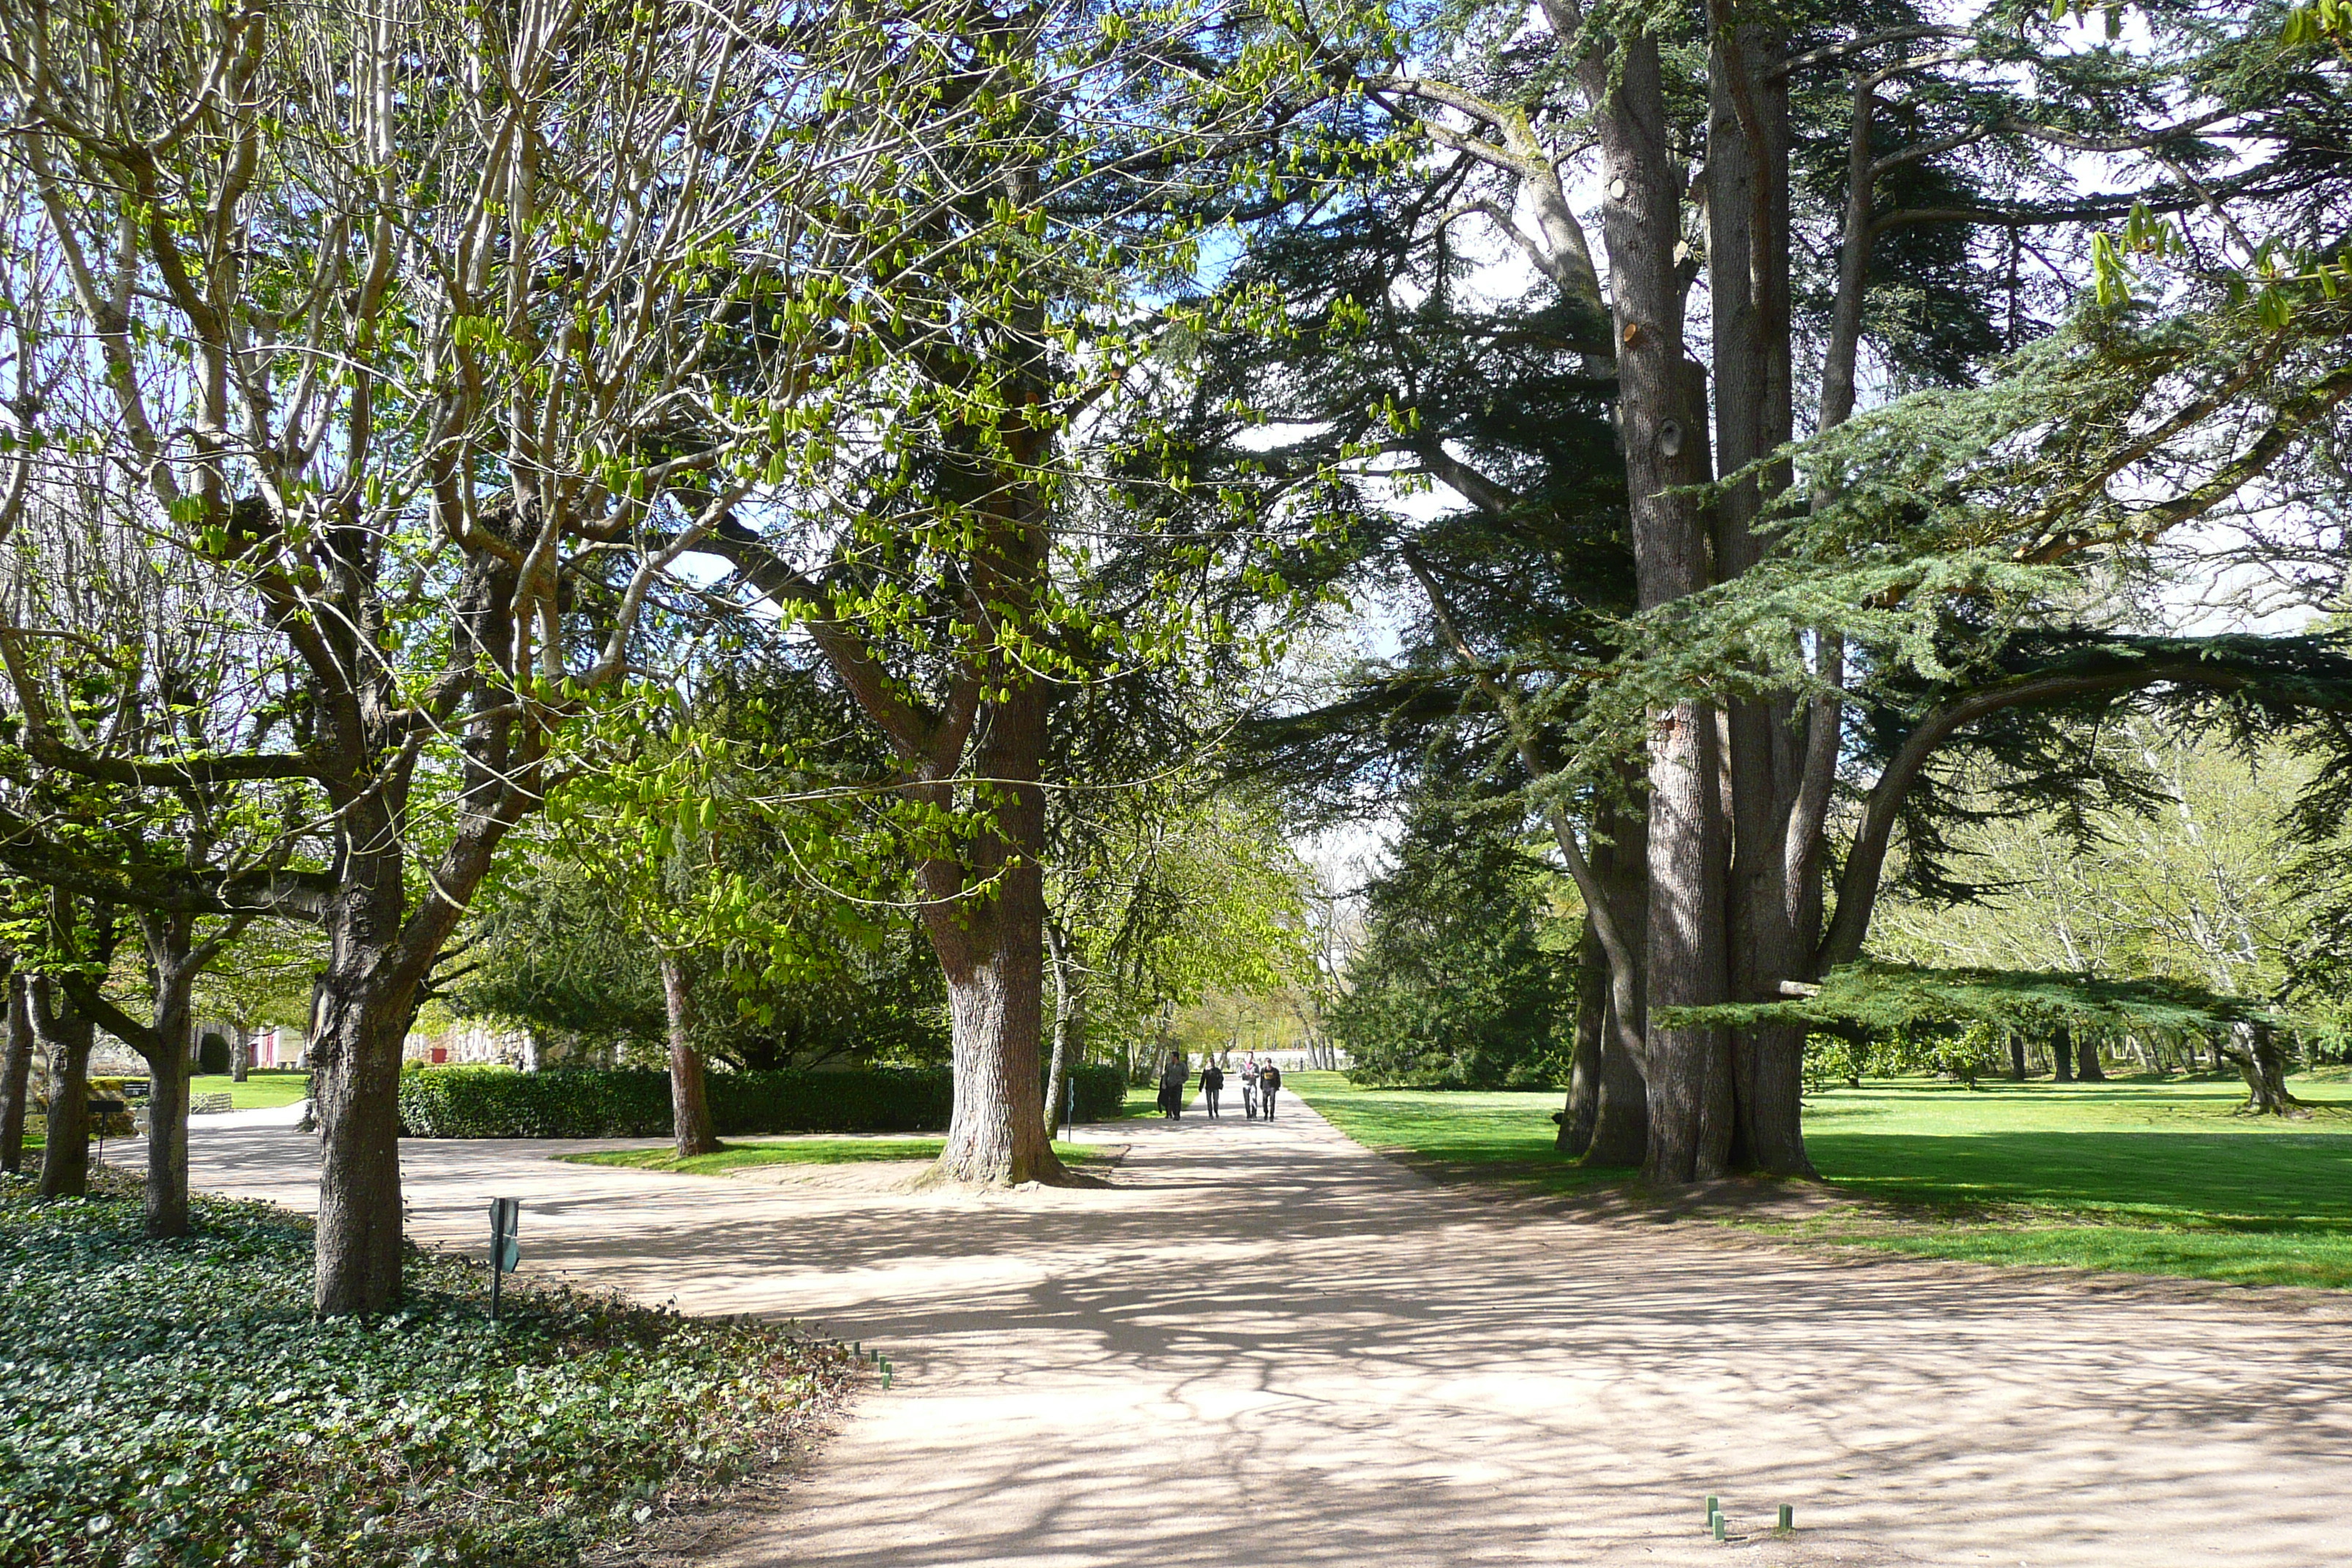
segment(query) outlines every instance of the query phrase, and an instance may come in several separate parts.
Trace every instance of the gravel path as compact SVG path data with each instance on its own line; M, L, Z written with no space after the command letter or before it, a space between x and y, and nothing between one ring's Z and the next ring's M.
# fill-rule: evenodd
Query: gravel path
M775 1511L730 1522L690 1559L722 1568L1370 1568L1373 1565L1801 1563L2299 1568L2352 1561L2352 1310L2331 1301L1801 1252L1704 1232L1577 1221L1433 1184L1351 1143L1287 1095L1281 1121L1127 1122L1099 1134L1132 1146L1108 1188L957 1195L893 1191L900 1167L850 1166L762 1180L680 1177L549 1163L549 1143L410 1142L403 1152L415 1235L478 1247L489 1194L520 1195L525 1269L557 1269L689 1310L797 1316L887 1351L899 1370L892 1391L872 1390ZM193 1154L198 1185L309 1205L312 1141L276 1126L200 1129ZM1701 1538L1702 1494L1721 1493L1737 1542ZM1780 1501L1796 1506L1794 1542L1762 1539Z

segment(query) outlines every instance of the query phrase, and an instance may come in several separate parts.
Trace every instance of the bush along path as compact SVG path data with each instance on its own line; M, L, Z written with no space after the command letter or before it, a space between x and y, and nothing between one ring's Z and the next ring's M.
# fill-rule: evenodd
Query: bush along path
M670 1078L665 1071L571 1068L527 1074L501 1066L411 1067L399 1076L399 1114L404 1136L430 1138L586 1138L668 1135L672 1130ZM720 1135L802 1132L911 1132L946 1130L953 1106L953 1078L946 1068L879 1068L814 1072L796 1069L712 1073L706 1088L715 1129ZM1086 1066L1072 1073L1076 1121L1093 1121L1118 1115L1126 1094L1123 1073L1112 1067Z
M374 1320L312 1318L310 1220L263 1204L197 1197L192 1237L144 1242L135 1185L82 1200L35 1202L29 1183L5 1178L0 1193L0 1563L10 1564L498 1564L504 1568L576 1563L590 1548L629 1538L782 1454L839 1399L853 1376L849 1353L770 1322L691 1318L538 1282L509 1280L495 1324L479 1267L441 1253L412 1251L401 1309Z

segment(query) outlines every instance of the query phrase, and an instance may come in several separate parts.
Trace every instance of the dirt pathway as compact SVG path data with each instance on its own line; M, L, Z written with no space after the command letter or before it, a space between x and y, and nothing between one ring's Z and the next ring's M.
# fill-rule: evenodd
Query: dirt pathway
M2305 1568L2352 1560L2352 1312L2091 1288L2055 1277L1898 1261L1855 1262L1699 1234L1580 1224L1435 1187L1349 1142L1287 1096L1280 1122L1126 1123L1104 1134L1133 1146L1110 1189L950 1197L877 1191L890 1167L850 1167L773 1184L550 1164L547 1144L410 1142L403 1152L415 1233L478 1247L488 1194L521 1195L526 1269L559 1269L691 1310L798 1316L887 1349L900 1370L892 1392L872 1391L774 1516L740 1521L694 1560L730 1568L1321 1568L1424 1564L1986 1563L2048 1568ZM309 1205L311 1142L279 1128L237 1128L195 1141L198 1184ZM1797 1542L1704 1542L1701 1495L1720 1492L1736 1532L1768 1527L1779 1501L1797 1508Z

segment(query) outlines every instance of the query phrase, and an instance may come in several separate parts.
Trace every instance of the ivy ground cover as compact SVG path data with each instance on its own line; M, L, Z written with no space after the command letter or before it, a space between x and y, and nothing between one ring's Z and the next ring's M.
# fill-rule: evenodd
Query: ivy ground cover
M136 1192L43 1204L14 1178L0 1179L0 1562L12 1565L289 1564L544 1565L574 1563L596 1545L630 1537L779 1454L846 1387L852 1364L839 1348L806 1342L782 1325L687 1318L565 1289L510 1281L499 1322L487 1316L487 1277L473 1264L433 1252L412 1253L402 1309L376 1320L313 1320L310 1222L264 1205L197 1197L195 1236L164 1243L142 1240Z

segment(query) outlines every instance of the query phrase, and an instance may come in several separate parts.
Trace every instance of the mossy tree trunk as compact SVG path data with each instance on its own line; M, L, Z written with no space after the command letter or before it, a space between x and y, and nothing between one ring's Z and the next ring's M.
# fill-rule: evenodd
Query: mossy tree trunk
M2076 1077L2080 1082L2101 1082L2106 1079L2100 1060L2099 1037L2095 1033L2086 1032L2078 1036L2076 1042Z
M692 976L682 955L665 950L660 962L665 1001L676 1156L681 1159L715 1152L720 1146L709 1108L704 1060L693 1039L696 1017Z
M1055 996L1051 1056L1045 1091L1045 1121L1049 1138L1066 1102L1069 1076L1084 1057L1084 983L1066 936L1058 922L1049 916L1044 923L1044 934L1054 983Z
M2291 1094L2285 1081L2287 1063L2276 1042L2275 1032L2268 1023L2254 1022L2234 1026L2226 1046L2217 1039L2217 1054L2225 1053L2248 1086L2248 1097L2242 1108L2245 1112L2301 1120L2309 1117L2309 1110Z
M0 1058L0 1173L21 1173L26 1107L36 1041L26 994L26 979L21 974L10 974L7 983L5 1058Z
M88 1066L95 1034L94 1024L76 1008L54 977L37 974L31 982L31 1011L41 1050L45 1058L47 1100L45 1138L37 1192L43 1199L87 1194L89 1163Z
M196 941L194 916L184 912L143 911L139 918L152 983L150 1016L144 1024L126 1014L84 977L70 981L76 1007L140 1054L149 1069L150 1090L146 1177L143 1198L145 1234L152 1238L183 1236L188 1232L188 1122L194 1026L193 989L201 972L250 923L247 917L232 918L205 941Z
M1600 1107L1602 1034L1607 1019L1610 986L1607 959L1590 916L1586 917L1578 948L1578 985L1570 1073L1565 1105L1559 1116L1555 1148L1565 1156L1580 1158L1591 1148Z

